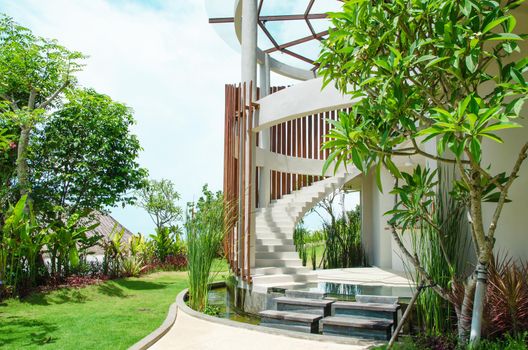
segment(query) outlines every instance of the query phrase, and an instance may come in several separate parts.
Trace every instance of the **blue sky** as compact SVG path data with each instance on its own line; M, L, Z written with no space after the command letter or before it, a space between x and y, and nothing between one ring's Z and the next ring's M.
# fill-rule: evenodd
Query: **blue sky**
M27 0L0 0L0 11L14 17L17 22L32 29L38 35L54 38L70 49L80 51L90 56L86 62L86 68L79 75L80 84L97 90L132 107L137 122L132 131L137 134L144 149L140 157L140 164L149 170L151 178L173 180L182 196L181 206L199 196L203 184L208 183L210 188L220 190L222 184L224 84L240 81L240 54L225 43L209 24L204 2L200 0ZM112 209L113 215L133 232L151 233L153 226L147 214L135 207ZM213 6L230 6L228 0L210 0ZM284 84L290 81L274 76L274 84ZM270 6L284 6L285 1L270 1ZM308 225L315 226L318 219L310 219Z

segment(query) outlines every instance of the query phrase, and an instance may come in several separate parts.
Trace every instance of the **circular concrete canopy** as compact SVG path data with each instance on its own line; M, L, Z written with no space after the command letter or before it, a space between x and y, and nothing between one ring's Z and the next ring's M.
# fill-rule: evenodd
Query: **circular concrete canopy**
M339 10L342 4L340 0L256 0L258 4L258 21L259 33L257 59L261 64L264 60L264 55L269 54L270 69L276 73L298 80L307 80L315 77L317 67L314 62L320 52L320 41L326 37L330 23L325 13ZM205 0L206 7L211 23L215 24L215 28L221 37L233 48L239 49L241 40L241 24L242 0ZM235 25L229 31L224 27L230 23Z

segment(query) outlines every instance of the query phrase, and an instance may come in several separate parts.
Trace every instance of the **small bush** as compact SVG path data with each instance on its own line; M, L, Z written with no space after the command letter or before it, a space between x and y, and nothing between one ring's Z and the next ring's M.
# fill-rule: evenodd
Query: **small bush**
M143 270L144 270L144 266L141 258L135 257L136 256L131 256L124 259L121 265L121 273L123 277L139 277Z
M161 262L161 261L155 258L151 262L147 264L143 270L144 273L149 273L157 271L181 271L187 269L188 262L186 255L182 254L166 256L165 262Z
M528 264L520 262L516 264L511 259L506 257L502 259L497 258L495 263L490 266L488 276L487 300L484 317L485 317L484 330L486 335L492 338L499 337L509 333L515 336L528 331Z

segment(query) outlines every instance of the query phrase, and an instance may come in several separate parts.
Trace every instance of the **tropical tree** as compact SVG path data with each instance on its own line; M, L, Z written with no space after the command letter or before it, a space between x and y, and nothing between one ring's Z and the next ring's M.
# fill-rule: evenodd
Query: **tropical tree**
M177 205L177 201L180 199L180 195L176 190L173 182L166 179L160 180L148 180L141 189L137 192L138 200L138 206L146 210L156 227L156 232L163 232L165 228L169 228L173 226L182 219L182 209Z
M76 81L74 74L82 68L81 62L85 57L80 52L71 51L60 45L56 41L35 36L30 30L15 23L12 18L1 15L0 20L0 102L7 103L9 110L2 114L3 118L8 118L18 126L17 158L16 165L17 183L21 196L30 192L31 186L29 181L28 148L31 135L38 123L44 119L49 110L58 107L61 94L68 88L75 85Z
M132 112L127 106L91 89L77 89L66 93L67 99L61 108L51 114L35 134L30 143L31 149L28 163L31 167L30 177L33 188L32 194L35 205L41 214L49 216L57 212L52 209L59 206L66 209L60 213L67 218L73 213L88 210L102 210L120 203L130 203L134 200L133 191L141 187L148 171L139 166L137 160L141 147L136 136L130 133L130 128L134 123Z
M498 222L509 192L527 155L528 141L521 147L510 169L503 173L496 172L485 162L483 142L502 143L504 130L521 127L516 122L528 92L528 86L522 74L528 70L528 58L514 54L525 37L514 33L516 20L512 12L522 1L429 0L425 1L360 1L345 1L342 12L331 14L333 27L318 61L325 84L333 83L343 92L359 100L350 113L341 113L324 147L332 150L324 171L332 164L352 163L363 172L375 167L377 183L381 190L381 169L385 166L397 179L402 177L392 158L399 156L421 156L440 163L456 165L460 178L455 184L457 198L467 204L480 271L484 272L492 260ZM427 215L424 209L432 199L427 196L417 199L415 193L399 192L410 200L396 206L391 222L393 237L401 243L395 228L412 226L421 215ZM477 288L473 310L475 326L473 340L479 340L479 321L486 286L471 278L466 287L466 301ZM433 285L436 293L449 300L449 291L437 285L412 255L403 248L404 254L421 274L426 283ZM488 226L483 225L482 201L496 201L493 217ZM467 315L460 315L461 335L469 328ZM422 176L424 171L410 175L423 178L418 183L431 182ZM432 152L425 144L435 141L437 150Z

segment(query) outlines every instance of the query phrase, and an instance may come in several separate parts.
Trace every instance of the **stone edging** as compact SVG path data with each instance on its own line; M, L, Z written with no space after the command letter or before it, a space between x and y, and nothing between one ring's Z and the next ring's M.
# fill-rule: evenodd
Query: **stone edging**
M151 333L130 347L128 350L144 350L149 348L168 332L173 325L176 319L177 315L178 307L176 302L169 306L168 314L161 326Z
M203 320L232 327L255 331L269 334L286 336L301 339L329 343L333 343L364 346L370 348L382 344L381 342L369 341L358 339L334 336L305 333L266 327L239 322L207 315L196 311L187 306L185 301L189 290L186 288L177 295L175 303L171 304L167 317L161 326L153 332L129 348L129 350L145 350L149 348L168 332L175 322L178 311ZM220 282L215 282L211 284L211 289L225 287L226 283L222 281Z

